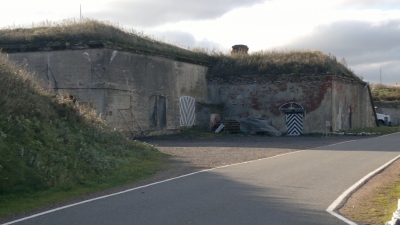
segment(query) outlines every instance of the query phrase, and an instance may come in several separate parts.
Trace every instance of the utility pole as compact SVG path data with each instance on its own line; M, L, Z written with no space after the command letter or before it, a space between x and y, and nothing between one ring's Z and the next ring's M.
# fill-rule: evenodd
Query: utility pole
M80 5L80 22L82 22L82 16L81 7L81 3Z
M381 69L380 70L380 84L382 84L382 80Z

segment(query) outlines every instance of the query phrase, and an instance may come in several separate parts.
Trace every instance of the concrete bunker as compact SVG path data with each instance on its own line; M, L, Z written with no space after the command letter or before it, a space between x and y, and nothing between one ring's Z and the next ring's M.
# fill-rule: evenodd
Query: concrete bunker
M329 74L316 74L312 75L304 74L287 74L276 76L261 76L257 75L238 77L233 77L230 81L222 82L212 79L208 80L209 99L211 104L219 104L223 105L223 109L221 113L221 120L236 118L259 118L264 120L270 125L274 127L280 132L295 135L311 133L324 133L326 129L326 121L330 124L329 130L334 131L376 126L374 111L369 93L369 88L366 83L355 78L348 77Z
M155 55L118 50L107 48L83 49L70 50L12 53L8 54L9 58L15 61L27 63L29 69L36 72L38 77L42 82L43 87L51 89L60 94L67 96L73 96L79 103L95 109L108 123L112 128L132 133L136 136L145 133L152 135L167 134L175 131L181 126L195 125L196 111L190 111L189 122L181 125L181 115L180 111L181 97L190 95L194 101L206 103L208 99L206 82L207 66L193 62L186 62Z
M83 40L68 39L72 35L51 27L65 36L51 42L31 43L32 35L9 45L1 46L11 59L20 62L26 61L29 69L36 72L44 87L52 89L58 93L73 96L78 102L94 109L107 121L110 127L127 132L143 134L150 131L152 135L168 133L181 127L197 125L205 127L210 126L210 115L213 111L208 106L216 105L221 106L221 118L235 117L240 118L260 118L281 132L287 132L291 120L298 121L293 134L324 132L326 120L332 124L331 130L336 130L374 126L374 111L368 92L368 85L353 74L349 69L337 62L336 58L318 51L300 52L273 52L270 56L265 53L249 54L247 45L234 45L231 55L222 55L214 60L209 55L197 53L159 42L149 40L130 34L125 34L127 43L106 43L101 40L91 40L92 35ZM291 103L296 110L296 104L307 110L307 116L298 112L289 112L291 105L286 103ZM108 28L100 23L94 23L90 26ZM288 118L291 114L296 115L294 119ZM284 108L285 118L281 115ZM98 37L104 37L101 32Z

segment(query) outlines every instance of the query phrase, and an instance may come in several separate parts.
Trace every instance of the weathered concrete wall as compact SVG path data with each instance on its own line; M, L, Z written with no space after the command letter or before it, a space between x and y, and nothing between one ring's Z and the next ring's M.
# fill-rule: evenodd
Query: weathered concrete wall
M286 103L293 102L300 104L305 108L305 113L303 119L303 133L321 132L325 132L326 121L331 122L331 130L335 130L375 126L372 107L368 94L368 90L363 83L353 80L349 80L337 76L319 75L315 76L295 75L283 75L276 79L272 79L267 77L253 76L244 77L228 83L215 80L211 80L208 85L210 104L222 104L224 108L223 117L252 117L265 119L270 124L282 132L286 132L286 122L285 113L279 111L279 107Z
M171 60L166 58L128 52L118 52L112 49L98 49L69 50L61 51L18 53L8 54L11 59L21 62L26 61L30 69L35 70L43 81L43 85L54 89L59 92L68 93L76 98L80 104L85 104L95 108L112 127L128 131L130 127L137 132L138 128L132 116L134 116L142 130L149 130L158 131L178 128L180 124L179 98L183 96L191 96L198 102L204 102L208 100L205 76L208 68L204 66Z
M45 87L52 88L61 93L73 96L82 104L92 107L107 120L110 126L125 131L138 131L140 126L141 130L146 130L162 132L168 130L175 129L180 126L180 99L183 95L195 98L196 102L223 105L222 117L253 117L266 119L270 124L282 132L286 132L286 120L284 112L279 111L279 107L289 102L295 102L304 107L303 128L303 133L324 132L326 120L331 123L331 130L345 130L351 128L369 127L375 125L371 103L365 83L353 79L331 75L282 75L278 77L250 76L239 77L227 82L219 80L205 81L208 67L149 55L104 49L91 49L19 53L8 54L10 58L20 62L27 61L29 68L37 72ZM209 115L211 111L206 105L196 104L196 124L205 127L209 126Z
M371 100L369 96L368 89L365 83L362 83L338 77L334 77L332 80L332 130L343 130L361 128L368 127L372 127L376 126L375 118Z
M375 101L374 104L377 108L377 113L387 114L390 115L392 121L392 125L399 126L400 124L400 102L387 102Z

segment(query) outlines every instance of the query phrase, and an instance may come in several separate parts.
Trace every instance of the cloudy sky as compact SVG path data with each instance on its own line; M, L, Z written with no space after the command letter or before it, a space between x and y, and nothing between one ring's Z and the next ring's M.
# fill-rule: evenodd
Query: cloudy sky
M196 47L229 53L232 45L239 44L245 44L250 48L250 52L265 50L318 50L334 55L339 59L345 58L349 67L365 80L374 83L379 83L382 77L382 83L391 85L400 84L400 0L240 0L82 0L12 0L2 4L2 12L0 16L0 27L26 27L46 20L55 22L73 18L79 19L81 4L83 17L104 21L106 20L129 29L133 29L158 39L184 47Z

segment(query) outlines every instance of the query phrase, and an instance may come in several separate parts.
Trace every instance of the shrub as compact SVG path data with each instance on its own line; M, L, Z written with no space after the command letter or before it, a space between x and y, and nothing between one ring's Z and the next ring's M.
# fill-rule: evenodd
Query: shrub
M213 63L208 74L209 78L214 78L216 77L225 79L229 77L236 77L246 75L255 75L262 76L271 75L278 76L284 74L291 74L295 75L306 74L333 74L359 78L349 69L344 65L338 62L335 56L327 55L319 51L292 51L288 52L282 51L262 51L249 54L235 54L231 55L217 54L212 55L212 61Z
M372 97L374 101L400 101L400 86L392 86L380 84L374 84L376 85L371 85L371 91Z

